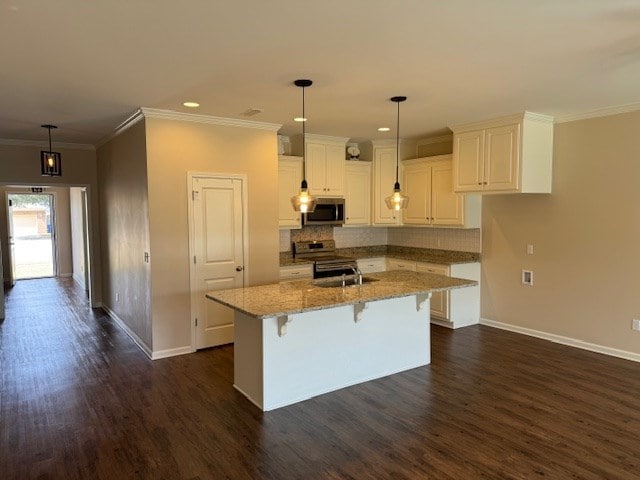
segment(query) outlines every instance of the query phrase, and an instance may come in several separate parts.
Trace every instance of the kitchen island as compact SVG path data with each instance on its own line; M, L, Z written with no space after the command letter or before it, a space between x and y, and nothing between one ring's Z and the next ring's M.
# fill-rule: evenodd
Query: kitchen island
M403 271L391 271L369 274L364 285L329 286L332 284L306 280L226 290L208 292L205 297L235 309L234 386L262 410L268 411L348 386L429 364L430 354L429 298L432 292L475 286L477 282L434 274Z

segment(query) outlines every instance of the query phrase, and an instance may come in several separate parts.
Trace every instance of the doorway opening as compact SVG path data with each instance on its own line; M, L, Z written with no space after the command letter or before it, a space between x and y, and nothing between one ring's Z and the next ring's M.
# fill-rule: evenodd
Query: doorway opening
M45 193L8 193L9 205L9 243L13 274L14 280L53 277L57 275L55 222L54 213L54 195Z

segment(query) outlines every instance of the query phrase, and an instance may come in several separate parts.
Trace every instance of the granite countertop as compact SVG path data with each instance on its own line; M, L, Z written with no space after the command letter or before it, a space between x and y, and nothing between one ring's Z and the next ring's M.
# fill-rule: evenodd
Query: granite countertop
M363 284L344 287L319 287L310 280L299 280L266 285L207 292L205 297L248 315L259 319L293 314L379 300L402 297L477 285L477 282L434 274L405 271L391 271L368 274L365 278L378 280Z
M380 246L345 248L337 249L337 254L358 259L368 258L383 257L395 258L405 260L448 265L456 264L480 262L480 254L473 252L466 252L436 249L393 246L382 245ZM290 252L280 252L280 266L300 265L313 263L313 261L308 259L299 259L293 258Z

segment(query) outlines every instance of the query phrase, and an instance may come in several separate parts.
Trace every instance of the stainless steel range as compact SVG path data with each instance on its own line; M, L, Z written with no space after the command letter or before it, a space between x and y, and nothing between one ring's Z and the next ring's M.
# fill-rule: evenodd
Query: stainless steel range
M332 277L336 277L344 275L356 276L360 275L356 261L354 258L336 255L335 240L324 240L322 241L306 241L294 242L293 247L293 254L295 258L303 258L313 260L313 279Z

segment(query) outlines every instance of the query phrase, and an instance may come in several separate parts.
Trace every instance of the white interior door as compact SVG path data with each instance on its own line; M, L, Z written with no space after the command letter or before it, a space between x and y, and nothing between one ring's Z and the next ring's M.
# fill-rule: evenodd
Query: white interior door
M15 286L15 244L13 228L13 203L9 196L8 192L6 202L7 206L8 236L8 247L9 254L8 265L8 272L9 274L8 283L11 287Z
M243 217L244 213L243 198L243 180L239 178L218 178L194 176L191 183L193 248L194 252L194 266L192 290L192 310L195 314L196 330L196 349L205 348L234 342L233 310L211 301L205 298L206 291L244 287L244 240Z

